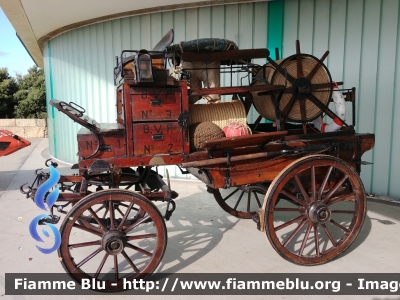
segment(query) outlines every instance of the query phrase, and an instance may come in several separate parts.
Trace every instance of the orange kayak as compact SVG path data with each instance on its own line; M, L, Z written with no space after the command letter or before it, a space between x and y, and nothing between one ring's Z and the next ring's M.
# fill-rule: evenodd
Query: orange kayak
M4 130L0 129L0 157L8 155L30 145L32 144L27 140L18 136L7 130Z

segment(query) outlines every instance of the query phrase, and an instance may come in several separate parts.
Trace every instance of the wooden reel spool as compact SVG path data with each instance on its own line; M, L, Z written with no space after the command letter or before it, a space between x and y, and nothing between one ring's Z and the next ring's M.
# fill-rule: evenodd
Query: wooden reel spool
M255 108L263 117L278 123L291 122L303 123L303 129L306 134L306 123L315 119L324 112L330 116L330 112L327 108L328 103L332 95L332 79L329 71L323 62L329 54L327 50L320 60L312 55L301 53L299 41L296 41L296 54L289 57L283 60L274 61L268 57L269 64L265 65L258 73L259 78L262 78L263 73L266 81L258 80L255 85L269 84L276 85L285 85L284 91L254 92L253 95Z

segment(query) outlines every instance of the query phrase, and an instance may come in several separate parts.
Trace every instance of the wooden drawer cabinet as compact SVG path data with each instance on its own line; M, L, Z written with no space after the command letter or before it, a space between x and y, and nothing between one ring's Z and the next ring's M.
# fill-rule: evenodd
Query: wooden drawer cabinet
M183 153L185 141L183 136L184 132L177 122L156 122L152 123L137 123L133 124L134 155L137 156L161 154L170 154Z
M177 120L182 111L182 99L181 90L178 88L131 88L132 122L159 121L168 121Z

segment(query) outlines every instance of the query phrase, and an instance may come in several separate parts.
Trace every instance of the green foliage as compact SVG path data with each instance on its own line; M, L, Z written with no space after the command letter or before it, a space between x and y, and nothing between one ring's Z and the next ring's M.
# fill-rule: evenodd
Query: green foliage
M0 118L14 118L14 107L17 103L13 95L18 91L18 86L16 80L9 75L7 68L0 68Z
M46 111L46 96L44 74L43 70L35 66L28 70L28 74L24 75L17 74L18 91L14 95L14 99L19 103L15 108L15 118L43 118L43 115Z

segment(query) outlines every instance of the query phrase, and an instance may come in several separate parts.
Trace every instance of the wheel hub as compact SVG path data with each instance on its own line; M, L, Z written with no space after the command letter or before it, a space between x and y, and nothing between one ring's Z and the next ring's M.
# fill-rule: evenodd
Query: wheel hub
M299 78L295 80L292 86L292 92L293 94L297 94L297 99L300 100L304 100L307 98L307 94L311 92L312 91L311 84L311 83L308 79L304 78Z
M308 212L308 216L311 222L316 223L320 223L324 224L328 222L330 220L331 216L331 212L325 203L321 201L317 201L313 203L309 206Z
M106 251L108 254L113 255L117 255L122 252L126 245L127 241L126 235L122 232L117 230L111 230L104 234L103 238L102 239L102 246L105 252Z

